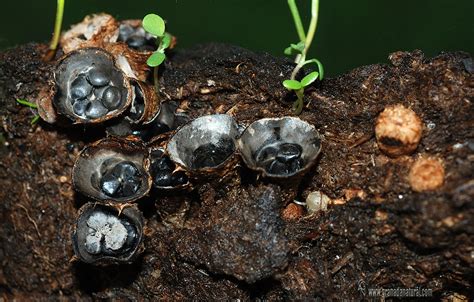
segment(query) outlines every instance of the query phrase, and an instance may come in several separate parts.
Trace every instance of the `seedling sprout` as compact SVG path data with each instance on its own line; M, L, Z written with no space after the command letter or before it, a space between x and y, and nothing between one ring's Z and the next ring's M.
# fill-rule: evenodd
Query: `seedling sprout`
M26 106L32 109L38 109L38 107L37 105L26 100L20 99L16 99L16 101L20 104L24 106ZM41 117L37 114L35 114L35 115L31 121L30 124L32 125L36 123L39 119Z
M163 19L159 16L155 14L148 14L143 18L142 25L145 30L152 35L156 36L158 44L157 50L153 52L150 56L147 61L147 65L154 68L154 80L155 88L158 92L158 68L163 62L166 58L165 51L170 45L171 41L171 35L165 32L165 23Z
M308 86L319 78L321 80L323 79L324 71L323 67L320 61L316 59L306 59L307 54L315 34L317 26L319 6L319 0L312 0L311 11L311 19L307 34L305 33L297 6L295 0L288 0L288 4L294 20L298 36L300 41L287 47L284 52L287 55L296 55L295 61L296 65L292 72L291 77L282 83L284 87L295 92L297 99L293 105L293 107L295 114L299 115L303 108L304 88ZM310 63L313 63L317 65L318 71L313 71L305 76L301 81L296 80L296 77L301 68Z

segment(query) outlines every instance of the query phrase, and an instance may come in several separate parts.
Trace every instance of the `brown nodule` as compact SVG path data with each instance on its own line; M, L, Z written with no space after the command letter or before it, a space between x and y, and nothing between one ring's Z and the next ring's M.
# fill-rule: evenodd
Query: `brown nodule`
M407 108L400 104L386 107L380 114L377 119L375 127L375 131L377 142L379 149L387 155L393 157L409 154L415 151L422 136L422 123L420 119L413 110Z
M434 190L438 188L443 184L445 175L444 167L441 159L434 157L426 157L422 156L417 159L411 167L409 172L408 179L410 185L413 190L419 192L430 191Z
M290 203L282 212L282 218L286 221L293 221L298 219L301 217L302 217L304 211L303 207L294 203Z

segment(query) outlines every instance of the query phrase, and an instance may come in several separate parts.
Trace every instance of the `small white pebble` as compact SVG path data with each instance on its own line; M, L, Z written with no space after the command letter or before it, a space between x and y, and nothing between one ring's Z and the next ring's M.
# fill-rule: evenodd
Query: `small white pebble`
M451 147L455 150L461 149L467 144L465 143L457 143L455 144Z
M427 124L427 128L430 130L434 129L436 126L437 125L433 122L429 121Z
M331 200L329 197L320 191L314 191L316 192L311 192L306 199L306 205L307 209L310 214L313 213L321 211L326 211L327 209L328 204Z

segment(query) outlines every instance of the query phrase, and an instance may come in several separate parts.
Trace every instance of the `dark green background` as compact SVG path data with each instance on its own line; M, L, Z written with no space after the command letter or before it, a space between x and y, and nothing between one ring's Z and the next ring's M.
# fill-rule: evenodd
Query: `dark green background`
M339 74L357 66L385 61L389 53L398 50L422 49L429 57L445 50L462 50L474 53L474 0L400 0L396 1L378 0L321 0L320 9L320 20L315 41L312 46L310 56L319 58L324 64L328 75ZM178 47L190 48L194 44L211 41L227 42L258 51L266 51L276 55L282 55L282 50L291 42L296 42L297 37L286 0L93 0L66 0L64 28L81 20L87 14L104 11L120 18L141 18L149 12L156 12L166 19L168 30L180 38ZM0 49L32 41L47 41L52 31L56 6L56 0L2 0L0 18ZM305 25L309 20L309 12L310 0L299 0L299 5Z

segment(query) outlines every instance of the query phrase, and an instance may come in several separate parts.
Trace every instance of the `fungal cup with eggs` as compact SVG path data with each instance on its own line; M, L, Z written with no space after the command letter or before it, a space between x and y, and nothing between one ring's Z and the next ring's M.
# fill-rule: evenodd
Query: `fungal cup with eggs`
M177 123L185 124L187 122L182 122L180 118L176 118L175 113L177 105L171 102L166 102L160 103L159 111L150 122L144 123L139 123L140 120L147 120L142 117L136 116L139 119L131 119L136 115L131 113L134 106L133 102L129 113L123 118L117 119L115 123L109 125L106 130L108 135L124 137L131 136L135 136L143 141L147 142L158 136L176 128L181 124ZM145 114L153 111L145 110Z
M178 131L171 139L167 147L168 154L170 155L171 160L189 170L197 171L195 170L216 169L222 165L235 153L236 145L236 141L240 133L238 125L230 116L222 114L217 114L200 117L182 127Z
M145 148L141 144L137 142L124 139L112 138L102 140L84 148L79 155L73 168L73 182L75 189L87 196L99 200L113 200L119 202L128 202L136 200L147 194L151 187L151 179L147 171L148 167L148 159Z
M95 205L89 202L80 209L73 235L73 245L75 254L81 260L87 263L104 262L130 262L138 253L138 248L142 240L143 224L143 217L139 210L134 207L130 207L126 208L121 211L109 205Z
M262 172L264 176L280 178L290 177L301 173L309 168L315 161L320 151L320 147L321 141L318 133L313 126L297 118L290 117L270 118L258 120L250 125L243 133L238 141L239 151L248 168Z
M130 103L129 89L130 85L121 71L115 66L114 61L110 54L101 49L95 48L84 48L70 53L60 61L55 71L55 76L57 91L54 103L59 113L63 113L71 119L77 122L84 122L101 121L111 118L124 111Z
M124 21L120 24L119 31L118 41L125 42L130 48L141 51L152 51L156 49L156 39L151 35L145 31L141 25L141 20L130 20L128 21Z
M153 185L157 188L174 188L181 187L189 183L188 178L184 171L176 170L176 166L172 160L161 150L158 149L151 152L151 158L150 173L152 177L153 181Z

